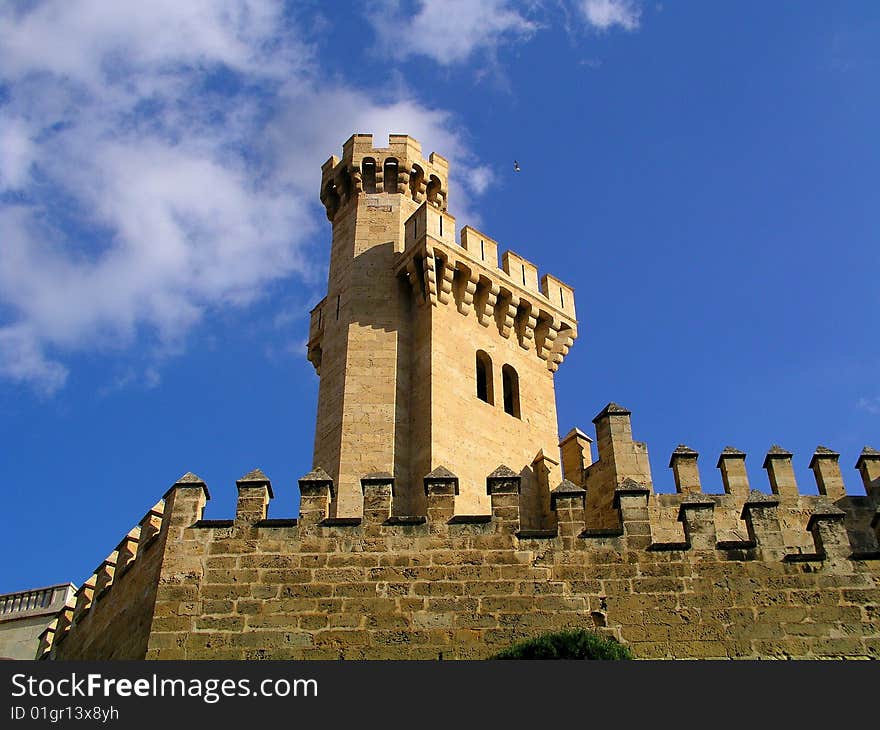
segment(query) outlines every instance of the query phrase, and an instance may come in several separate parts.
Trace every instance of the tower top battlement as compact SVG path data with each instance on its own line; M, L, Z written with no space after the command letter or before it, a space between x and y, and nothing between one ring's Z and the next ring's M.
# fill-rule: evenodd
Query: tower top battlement
M374 147L372 134L353 134L343 145L342 159L332 155L322 166L322 174L320 198L325 207L328 219L333 221L337 212L359 194L395 193L407 195L417 203L427 201L441 210L446 210L448 185L448 160L433 151L426 160L423 156L420 142L408 135L390 134L388 147Z
M455 241L455 219L424 202L405 222L404 248L395 265L396 274L405 276L412 287L415 302L434 305L452 303L460 314L468 317L471 310L484 328L495 324L501 337L510 339L513 334L521 349L533 351L546 362L549 370L556 371L578 334L573 288L550 274L540 275L534 264L510 250L504 252L499 267L497 242L470 226L462 228L460 244Z

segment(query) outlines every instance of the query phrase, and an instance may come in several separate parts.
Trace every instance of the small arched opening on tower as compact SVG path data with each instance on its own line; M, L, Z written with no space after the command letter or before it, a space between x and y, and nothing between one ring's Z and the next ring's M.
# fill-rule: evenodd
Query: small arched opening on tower
M494 405L494 393L492 371L492 364L490 356L484 351L478 350L476 353L476 379L477 397L481 400L491 405Z
M426 188L426 197L429 203L436 205L440 203L438 198L441 188L441 181L437 176L431 175Z
M505 412L517 418L521 417L520 409L519 386L518 374L514 368L508 364L505 364L502 369L503 403Z
M329 180L325 186L324 193L321 197L323 203L324 203L328 219L332 221L340 206L340 196L335 181Z
M398 162L396 158L387 158L384 163L383 180L384 192L389 193L396 193L398 190Z
M372 158L363 158L361 165L362 170L364 193L376 193L376 161Z
M344 168L336 178L336 189L337 193L340 197L342 203L345 203L350 198L353 188L350 171Z
M410 174L410 178L409 183L412 199L418 202L422 185L424 184L424 180L425 174L423 169L419 165L414 165Z

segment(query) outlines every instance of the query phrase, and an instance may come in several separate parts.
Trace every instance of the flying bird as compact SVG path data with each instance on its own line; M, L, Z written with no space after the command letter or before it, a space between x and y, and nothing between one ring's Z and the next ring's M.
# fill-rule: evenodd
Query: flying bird
M514 170L517 172L521 171L520 170L520 166L517 160L514 160Z

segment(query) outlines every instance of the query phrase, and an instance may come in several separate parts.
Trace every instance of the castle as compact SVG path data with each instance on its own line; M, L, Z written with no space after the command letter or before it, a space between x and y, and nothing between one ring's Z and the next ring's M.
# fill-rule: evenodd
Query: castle
M718 458L725 494L703 494L697 453L682 445L670 455L676 494L655 494L645 444L634 439L630 410L610 402L594 419L598 459L593 462L590 436L578 429L559 437L553 378L578 334L573 289L510 251L498 259L498 243L469 226L455 239L455 220L447 211L448 162L435 152L425 158L416 139L392 134L387 148L375 148L370 135L354 135L323 165L320 195L333 230L327 295L311 312L307 355L320 376L313 470L301 478L299 519L267 519L272 483L259 469L239 478L236 516L227 520L203 520L209 487L192 472L181 477L98 566L40 637L39 659L402 659L480 659L521 639L560 628L584 627L626 643L638 658L880 658L880 452L866 446L856 461L866 495L847 495L836 452L819 446L810 460L819 495L799 494L790 453L774 445L764 457L770 489L757 491L748 482L743 452L727 447Z

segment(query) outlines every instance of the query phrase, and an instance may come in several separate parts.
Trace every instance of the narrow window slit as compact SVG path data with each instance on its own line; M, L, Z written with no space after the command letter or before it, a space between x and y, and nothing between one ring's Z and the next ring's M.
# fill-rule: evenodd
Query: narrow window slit
M491 405L494 404L492 372L492 365L491 360L487 353L481 350L476 352L476 381L477 397L481 400Z
M502 369L503 401L504 409L506 413L517 418L521 418L518 376L514 368L509 365L505 364Z
M439 257L434 258L435 275L438 291L439 293L440 287L440 283L442 279L445 263L443 259Z

